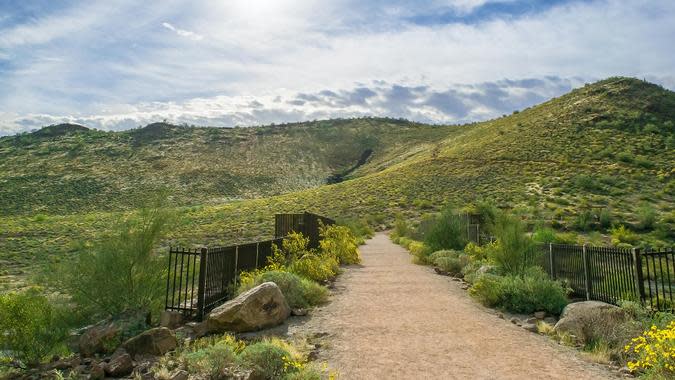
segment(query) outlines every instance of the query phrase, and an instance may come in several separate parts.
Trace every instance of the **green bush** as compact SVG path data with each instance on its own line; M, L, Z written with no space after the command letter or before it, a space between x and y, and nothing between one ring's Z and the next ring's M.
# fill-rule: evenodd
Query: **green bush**
M274 282L281 290L291 308L305 308L321 304L327 301L328 294L328 290L324 287L310 280L293 273L275 270L274 271L258 272L251 275L242 275L239 287L236 293L240 294L252 288L265 282Z
M406 221L401 215L397 215L394 223L394 227L392 232L392 236L399 237L404 237L409 236L411 232L407 222Z
M579 213L576 218L575 223L575 228L582 231L588 231L592 228L594 216L592 212L588 210L584 210Z
M552 314L558 315L568 303L565 290L558 282L552 280L539 268L529 268L521 274L511 274L504 276L488 274L479 277L473 285L470 291L478 300L487 306L501 308L513 313L531 313L537 311L545 311Z
M599 216L599 223L601 227L606 229L612 226L612 217L611 212L608 208L604 208L600 211Z
M649 230L653 229L656 223L657 217L657 212L652 206L648 204L644 204L639 208L637 213L638 219L638 227L642 230Z
M438 257L432 261L434 265L443 271L453 276L463 277L462 269L469 263L468 256L464 255L460 255L456 257Z
M212 345L186 352L181 355L180 360L189 373L199 375L206 375L213 379L221 378L226 370L234 366L237 362L237 355L233 346L232 339L229 339L216 342Z
M240 355L240 363L245 367L253 370L253 375L255 378L272 380L279 379L283 379L287 372L295 372L295 368L286 364L293 361L291 354L283 348L270 342L259 342L250 345L245 348Z
M370 238L374 235L374 231L366 219L360 218L362 219L351 219L339 220L338 224L345 226L349 229L354 237L359 238L365 239Z
M417 264L428 264L429 262L428 257L433 251L422 242L416 241L411 241L407 248L414 257L413 261Z
M339 273L339 264L336 258L330 255L311 254L307 254L302 257L294 261L288 266L288 270L293 273L297 274L313 281L322 282L332 279Z
M0 360L4 355L21 362L25 365L35 366L47 355L53 352L67 337L68 330L64 323L66 311L58 309L51 304L49 299L40 293L39 289L33 288L23 291L0 294Z
M446 208L435 218L431 227L424 237L425 245L429 247L432 251L436 251L446 249L451 249L460 250L464 248L467 242L466 233L466 221L464 217L455 213L452 208Z
M497 248L489 252L490 258L499 268L505 274L522 272L525 268L529 266L528 253L532 245L532 241L526 234L526 228L522 221L514 217L506 215L501 215L497 220L495 227L495 235L499 243Z
M128 310L159 311L163 305L166 288L166 262L154 252L154 248L164 236L171 219L171 213L160 207L143 209L119 223L115 228L113 233L92 246L85 245L72 261L64 262L47 275L47 281L57 289L71 296L79 310L96 315L116 315Z
M537 228L532 235L532 241L539 243L551 243L555 242L556 238L556 234L552 229L548 228Z
M322 240L320 242L320 248L323 252L336 258L342 264L356 264L361 262L360 253L358 249L358 245L355 238L347 227L335 225L322 227L320 234Z
M624 225L620 225L615 227L610 230L611 237L611 241L612 245L617 246L633 246L637 243L639 239L639 235L636 234L628 229Z

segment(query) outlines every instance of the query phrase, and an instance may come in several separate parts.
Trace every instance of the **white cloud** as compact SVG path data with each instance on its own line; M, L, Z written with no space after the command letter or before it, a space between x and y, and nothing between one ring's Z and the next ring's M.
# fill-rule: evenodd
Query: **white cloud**
M194 32L177 28L175 27L171 24L167 22L163 22L162 25L165 28L174 32L178 35L182 37L185 37L195 41L199 41L203 39L205 37L195 32Z

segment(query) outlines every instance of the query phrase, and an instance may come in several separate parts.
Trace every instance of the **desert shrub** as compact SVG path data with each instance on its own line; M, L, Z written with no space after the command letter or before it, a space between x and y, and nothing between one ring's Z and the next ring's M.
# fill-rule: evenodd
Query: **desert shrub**
M493 234L493 228L495 224L497 218L499 214L499 210L493 203L486 201L480 201L476 203L475 210L478 215L481 228L484 232L489 234Z
M433 251L422 242L416 241L412 241L408 244L407 248L413 256L413 261L417 264L429 264L428 257Z
M639 236L625 227L624 225L620 225L610 230L611 237L611 241L612 245L617 246L632 246L636 244L639 240Z
M506 215L501 215L497 220L495 227L495 235L499 242L498 249L491 250L489 254L491 259L500 269L504 273L521 273L529 264L527 254L532 245L532 241L526 234L526 227L519 219Z
M205 375L215 379L223 377L226 370L233 367L237 362L237 346L231 342L235 340L231 338L218 341L211 345L201 348L186 351L180 356L179 360L190 374L201 375Z
M625 152L625 151L617 154L617 156L616 156L619 161L627 163L631 163L634 162L635 158L633 154L629 152Z
M552 229L548 228L537 228L532 235L532 241L539 243L551 243L555 242L556 238L556 234Z
M570 232L565 232L567 233L557 233L553 242L553 243L558 244L577 244L578 240L578 236L574 233Z
M339 264L336 258L331 255L306 254L302 257L292 262L288 267L288 271L297 274L313 281L322 282L332 279L339 273Z
M308 366L304 366L295 372L288 374L284 377L284 380L322 380L322 372L312 367ZM328 378L333 378L335 377L330 377L330 373Z
M575 177L574 180L574 184L579 188L591 192L599 192L603 190L603 186L591 176L583 174Z
M642 156L637 156L634 161L635 164L640 167L647 169L651 169L655 167L656 166L654 162L649 159L648 157Z
M242 275L237 293L240 294L252 288L265 282L274 282L280 289L284 295L290 307L295 308L305 308L321 304L327 300L328 290L324 287L310 280L293 273L275 270L264 272L255 272L251 275Z
M432 262L438 258L447 257L458 257L461 253L461 252L453 250L442 250L431 253L428 257L429 262Z
M323 253L333 256L342 264L355 264L360 263L361 259L357 243L355 238L347 227L335 225L321 227L320 235L322 239L320 242L320 248Z
M311 253L308 247L310 238L305 236L301 233L292 232L283 238L281 249L284 255L285 259L285 264L287 265L291 262L309 253Z
M520 313L530 313L543 310L558 315L567 304L566 291L558 282L552 280L539 268L530 268L521 274L511 274L504 276L489 274L479 277L470 289L470 293L486 306L501 308L511 312Z
M600 211L599 216L599 223L601 227L606 229L607 228L611 227L612 223L612 215L610 210L606 208L604 208Z
M665 328L661 329L656 326L652 326L649 330L643 332L643 334L632 340L629 344L624 347L624 352L630 354L634 359L627 363L628 368L632 370L639 370L643 371L651 378L661 378L665 379L675 377L675 357L673 354L675 351L675 320Z
M415 241L407 237L400 237L399 240L398 244L407 249L409 249L411 243L415 242Z
M453 249L460 250L464 248L467 242L466 236L466 221L464 217L455 213L451 208L446 208L434 220L428 231L424 236L424 243L433 251L448 249Z
M587 231L592 228L594 216L592 212L588 210L580 212L577 216L575 220L575 228L582 231Z
M297 368L287 364L293 362L291 354L286 350L278 345L264 341L249 345L240 353L240 363L245 367L253 370L253 376L256 378L273 380L278 379L283 379L286 373L295 372Z
M72 261L68 261L55 268L47 277L49 283L62 292L70 295L80 310L94 314L119 314L127 310L138 310L157 311L161 309L166 285L165 274L166 263L154 252L154 248L164 236L172 218L170 212L160 206L145 208L123 220L114 229L113 233L92 246L85 245Z
M410 235L411 231L410 232L410 227L406 221L401 215L397 215L394 223L394 227L392 232L392 236L397 237L405 237Z
M638 227L642 230L650 230L654 228L657 218L657 213L655 209L651 206L647 204L643 204L637 211L638 221Z
M40 293L39 289L32 288L24 291L0 294L0 360L3 356L20 361L25 365L36 365L47 355L53 352L67 337L67 327L63 323L65 311L52 306L49 299Z
M469 263L468 256L463 254L459 254L455 256L441 256L437 257L432 261L433 265L446 272L454 276L463 275L462 271L467 264Z
M374 235L374 231L366 219L362 218L358 219L351 219L339 220L337 224L345 226L350 230L352 234L357 240L360 239L362 244L364 238L365 239L370 238Z

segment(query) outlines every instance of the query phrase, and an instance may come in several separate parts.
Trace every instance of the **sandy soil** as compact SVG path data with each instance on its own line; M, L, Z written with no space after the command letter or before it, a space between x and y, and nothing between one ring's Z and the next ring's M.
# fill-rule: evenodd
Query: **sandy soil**
M498 317L494 312L479 305L450 278L435 274L431 268L412 264L408 252L391 242L385 234L379 233L362 248L363 265L350 267L339 277L330 303L312 312L312 316L290 329L296 332L327 334L324 340L328 344L320 349L318 360L325 361L340 373L340 379L602 379L617 377L603 366L586 362L572 349L558 345L545 337L530 333Z

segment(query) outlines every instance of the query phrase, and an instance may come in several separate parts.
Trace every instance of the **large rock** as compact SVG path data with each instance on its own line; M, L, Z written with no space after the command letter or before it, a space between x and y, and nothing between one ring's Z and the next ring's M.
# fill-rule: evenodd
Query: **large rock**
M560 319L556 324L554 328L555 332L568 334L574 337L578 343L583 344L588 343L598 338L602 338L606 340L611 340L627 319L627 314L619 307L606 303L598 301L585 301L568 304L564 309Z
M109 363L106 364L104 369L106 374L112 377L121 377L126 376L132 373L133 369L133 362L131 357L128 353L123 350L118 350L112 357Z
M92 356L97 353L104 353L109 347L110 343L116 339L120 333L120 327L116 324L110 321L104 321L86 329L84 333L79 337L78 344L78 349L81 355L85 357Z
M160 327L166 327L173 330L178 328L183 325L184 317L182 313L174 311L163 311L160 316Z
M114 351L120 343L132 335L132 331L137 331L147 325L147 314L142 312L128 312L117 316L109 318L89 327L85 328L77 338L77 349L83 357L89 357L99 353L109 353Z
M213 310L206 321L206 330L211 333L228 331L235 332L243 332L254 331L278 325L290 316L291 310L278 286L272 282L266 282L244 293Z
M168 328L162 327L158 327L146 331L124 342L122 346L127 352L133 356L140 355L148 355L161 356L177 347L177 340L173 333Z

